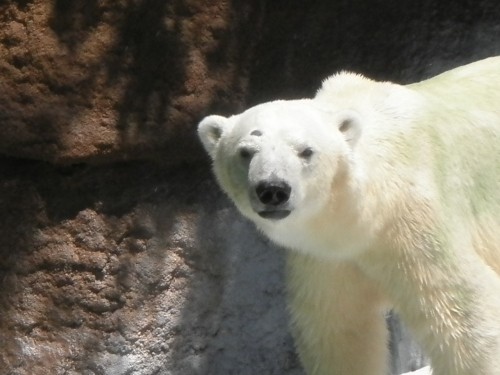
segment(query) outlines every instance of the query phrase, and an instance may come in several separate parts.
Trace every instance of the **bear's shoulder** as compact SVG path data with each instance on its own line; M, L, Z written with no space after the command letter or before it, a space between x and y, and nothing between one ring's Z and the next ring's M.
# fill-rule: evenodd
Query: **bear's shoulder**
M375 81L360 74L343 71L326 78L322 84L316 95L315 100L329 108L333 111L349 110L353 110L368 116L388 115L386 116L402 119L409 117L414 117L410 114L416 113L425 106L425 101L423 96L419 92L408 87L387 81Z
M355 72L343 71L332 75L323 80L321 87L318 92L325 91L340 91L348 89L352 89L354 87L365 87L372 85L375 81Z

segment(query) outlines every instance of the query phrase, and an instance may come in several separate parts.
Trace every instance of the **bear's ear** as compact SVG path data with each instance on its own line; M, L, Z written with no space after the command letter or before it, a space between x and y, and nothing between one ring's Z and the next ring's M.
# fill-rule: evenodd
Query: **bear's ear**
M213 160L217 145L222 135L227 129L229 125L229 119L225 117L216 115L211 115L206 117L199 123L198 128L198 134L201 141L204 147Z
M337 120L338 128L340 132L348 143L353 149L360 137L362 132L362 124L360 116L356 111L352 110L342 110L338 115Z

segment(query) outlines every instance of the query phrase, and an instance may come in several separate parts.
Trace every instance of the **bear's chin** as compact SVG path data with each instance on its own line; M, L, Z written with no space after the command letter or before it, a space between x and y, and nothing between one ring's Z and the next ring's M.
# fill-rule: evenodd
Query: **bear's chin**
M287 217L291 212L290 210L272 210L268 211L262 211L258 212L259 216L266 219L275 220L279 220Z

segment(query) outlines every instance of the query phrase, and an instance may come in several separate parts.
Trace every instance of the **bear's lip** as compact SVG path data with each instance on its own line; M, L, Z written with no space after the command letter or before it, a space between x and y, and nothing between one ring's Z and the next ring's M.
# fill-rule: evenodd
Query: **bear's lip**
M266 210L258 212L259 216L260 216L266 219L277 220L279 220L287 217L291 212L290 210Z

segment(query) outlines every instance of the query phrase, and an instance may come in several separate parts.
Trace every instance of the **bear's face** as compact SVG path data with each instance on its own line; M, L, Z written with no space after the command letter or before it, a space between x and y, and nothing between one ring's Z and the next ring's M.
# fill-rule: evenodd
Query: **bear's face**
M305 218L325 208L331 196L331 187L335 177L341 170L342 163L348 160L359 133L356 114L351 112L330 113L321 109L311 100L298 100L294 101L277 101L263 104L252 108L241 114L227 118L219 116L208 116L199 124L199 134L202 142L213 161L214 171L221 186L243 214L255 222L267 225L294 219Z

